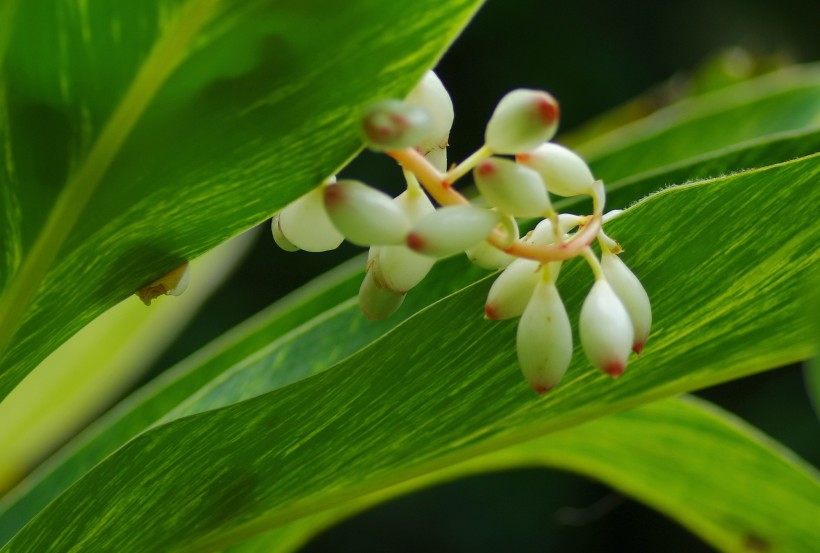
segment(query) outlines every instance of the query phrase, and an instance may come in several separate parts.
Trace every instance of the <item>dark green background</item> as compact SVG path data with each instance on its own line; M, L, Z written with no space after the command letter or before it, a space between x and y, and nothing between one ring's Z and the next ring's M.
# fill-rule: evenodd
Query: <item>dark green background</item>
M457 117L451 138L451 160L460 160L481 144L484 126L498 99L510 89L521 86L548 89L562 102L562 130L568 130L670 78L679 84L709 57L728 47L741 46L768 65L772 59L810 61L820 58L820 40L816 38L817 5L809 0L663 2L588 0L568 1L490 0L437 68L453 97ZM695 552L711 550L674 523L600 485L567 474L535 469L472 478L400 499L365 513L316 538L305 550L311 552L406 552L429 551ZM148 379L237 323L360 249L346 245L331 254L286 253L277 249L265 227L251 253L232 279L210 300L179 341L150 372ZM789 367L700 392L791 447L816 466L820 461L817 422L804 391L800 367ZM387 189L397 189L401 178L391 161L366 153L344 172Z

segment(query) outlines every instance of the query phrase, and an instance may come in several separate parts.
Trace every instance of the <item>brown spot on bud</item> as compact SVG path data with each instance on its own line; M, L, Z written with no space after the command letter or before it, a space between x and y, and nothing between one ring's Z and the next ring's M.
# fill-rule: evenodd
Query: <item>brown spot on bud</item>
M525 163L530 160L532 156L531 155L530 153L520 153L515 155L516 162Z
M624 373L626 368L625 364L620 361L613 361L606 364L603 368L603 372L604 372L613 378L618 378Z
M632 348L633 352L639 355L642 351L644 347L644 342L634 342Z
M331 207L339 204L344 198L344 192L341 186L337 184L331 184L326 186L324 192L324 202L327 207Z
M553 388L550 386L546 386L542 384L531 384L532 389L538 394L542 396L543 395L551 390Z
M409 248L415 251L422 251L425 247L425 242L421 236L414 232L412 232L407 235L406 239L406 243Z
M493 305L489 303L485 305L485 318L489 320L498 320L498 314L496 309Z
M476 167L477 174L483 177L487 177L491 175L496 172L496 167L493 162L488 160L483 162L479 164L477 168Z
M552 125L558 120L560 113L560 109L557 103L550 99L542 97L539 97L537 101L537 107L539 116L547 126Z

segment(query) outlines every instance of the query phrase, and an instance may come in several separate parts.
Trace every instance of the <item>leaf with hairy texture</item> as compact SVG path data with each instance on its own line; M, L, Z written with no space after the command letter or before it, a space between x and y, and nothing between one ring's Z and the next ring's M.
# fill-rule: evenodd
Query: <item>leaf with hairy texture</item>
M608 231L627 246L627 262L640 274L652 299L656 316L655 331L644 353L616 384L589 368L578 350L565 382L548 397L539 401L521 379L514 359L514 323L490 323L464 313L479 312L490 281L482 280L422 310L373 343L324 372L269 392L243 387L244 381L224 377L187 402L178 419L169 418L125 444L49 505L7 544L3 551L35 551L50 543L62 547L205 551L234 544L260 532L457 462L648 402L811 356L815 346L803 311L803 282L815 269L808 253L819 238L817 230L788 215L795 202L818 201L815 182L820 172L820 154L787 163L669 189L638 203L608 225ZM577 313L590 278L580 262L564 268L559 283L570 313ZM291 370L312 372L309 362L289 363Z
M450 43L480 4L479 0L396 2L347 1L333 6L333 17L326 17L327 3L317 0L284 1L164 0L129 2L92 2L69 0L44 9L42 2L4 1L5 18L0 29L0 233L0 400L46 355L101 312L172 269L264 219L338 170L362 146L356 130L360 107L377 98L405 95Z

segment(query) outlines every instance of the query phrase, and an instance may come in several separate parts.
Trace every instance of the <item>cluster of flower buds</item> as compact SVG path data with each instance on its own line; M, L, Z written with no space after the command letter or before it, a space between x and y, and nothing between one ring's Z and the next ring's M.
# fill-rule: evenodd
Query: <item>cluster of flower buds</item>
M501 271L490 290L485 307L485 318L495 321L518 317L517 350L522 372L533 389L542 394L557 385L570 364L574 345L570 320L556 286L561 264L578 256L588 261L596 279L582 306L579 325L581 346L592 365L614 378L622 375L632 352L640 353L651 329L650 300L638 279L617 255L622 248L602 231L602 224L619 212L604 213L605 195L603 183L595 179L585 160L570 150L551 141L558 128L559 105L548 92L524 89L514 90L502 98L486 126L485 144L461 163L447 169L447 145L454 114L451 99L439 78L430 70L404 101L389 98L370 105L361 113L361 134L366 144L375 151L384 152L401 164L408 188L396 198L358 181L329 179L276 214L271 222L274 239L283 249L318 252L336 248L344 239L369 248L366 274L359 292L359 305L368 319L383 319L398 310L406 293L427 275L436 259L465 251L471 261L482 268ZM594 213L587 215L558 214L553 208L550 196L591 196ZM470 172L486 208L472 203L452 186ZM521 238L517 218L541 218L532 230ZM595 255L589 245L596 239L601 247L601 258Z

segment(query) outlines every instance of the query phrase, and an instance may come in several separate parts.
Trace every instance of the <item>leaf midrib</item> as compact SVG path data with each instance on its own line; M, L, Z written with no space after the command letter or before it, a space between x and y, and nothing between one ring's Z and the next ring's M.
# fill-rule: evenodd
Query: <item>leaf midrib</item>
M221 0L190 0L179 8L175 19L166 27L143 63L119 104L107 121L82 163L69 177L24 263L11 279L0 299L0 358L5 354L44 278L72 229L81 216L88 202L136 124L160 88L184 59L193 40L214 15ZM0 55L4 45L0 41Z

